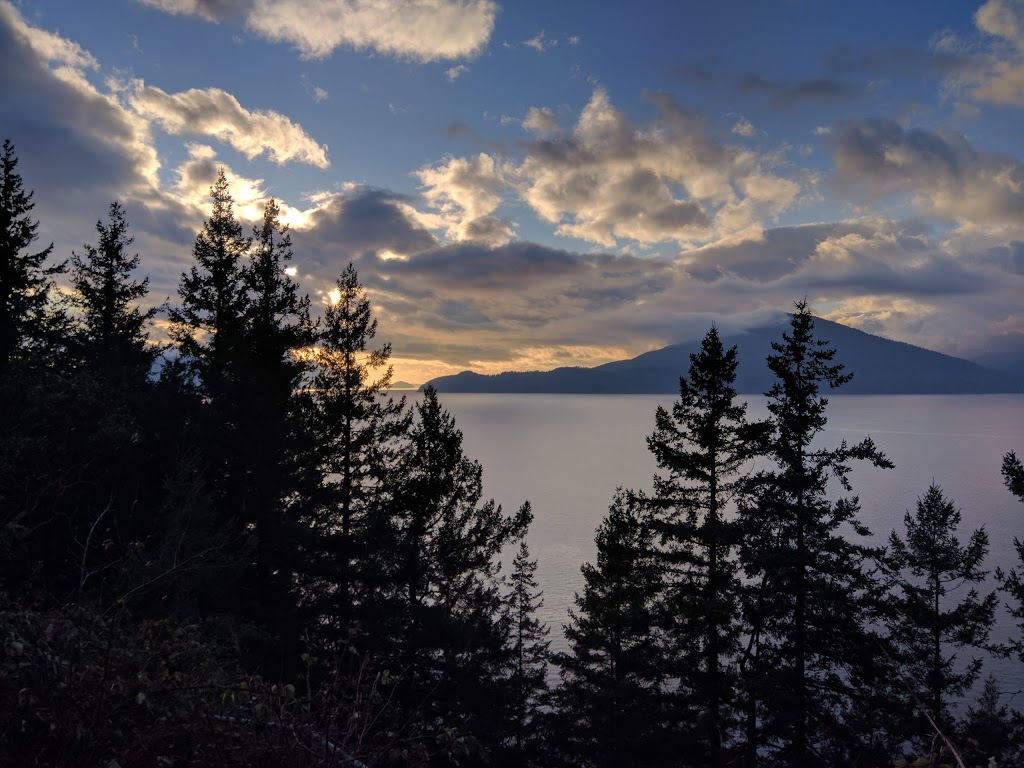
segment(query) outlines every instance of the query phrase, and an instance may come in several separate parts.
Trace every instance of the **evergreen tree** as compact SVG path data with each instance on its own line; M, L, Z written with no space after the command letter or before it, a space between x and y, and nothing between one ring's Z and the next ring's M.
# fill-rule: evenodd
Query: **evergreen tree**
M356 629L355 605L372 606L383 587L380 574L385 561L394 554L380 549L385 542L386 519L390 512L388 500L399 451L412 418L403 398L397 401L387 396L392 376L390 343L373 348L378 326L369 300L351 262L338 279L331 303L325 309L314 355L316 369L311 388L311 421L315 426L317 480L322 489L312 524L318 542L310 575L319 586L310 590L317 611L338 641ZM358 618L364 623L373 618L364 610Z
M882 586L872 574L881 553L864 541L869 532L858 520L859 503L856 497L830 498L827 481L834 477L846 492L851 490L848 478L852 460L864 460L878 467L892 466L868 437L854 446L820 447L812 441L825 428L827 399L819 394L822 386L837 388L850 379L841 365L831 363L835 354L826 341L814 338L814 323L806 302L800 302L782 341L773 343L768 363L777 380L767 395L774 433L769 452L775 467L759 475L755 502L743 510L744 532L740 558L751 585L746 602L747 635L754 653L745 659L750 694L762 699L756 722L748 713L747 762L763 754L769 762L797 768L831 760L843 761L853 738L844 721L855 707L856 685L879 675L874 665L879 656L874 621L878 615Z
M97 245L85 244L84 255L72 254L71 283L76 292L74 303L83 314L79 336L85 365L104 374L108 380L132 379L138 381L146 377L159 352L157 348L149 344L147 327L156 312L155 307L143 311L136 304L147 295L149 279L135 280L130 276L139 266L139 256L126 252L133 242L123 208L115 201L109 209L109 224L96 223Z
M664 638L659 630L662 569L654 554L655 534L642 500L619 490L596 534L597 563L583 565L584 590L575 597L576 608L564 630L570 652L555 654L554 661L560 668L561 682L553 697L558 707L559 738L564 764L595 768L637 768L672 764L679 757L671 743L665 692L670 672L664 668Z
M997 766L1016 766L1024 764L1024 726L1020 714L1000 702L999 681L990 675L986 680L983 689L974 703L968 707L960 721L957 733L957 748L968 766L987 766L992 759Z
M921 699L907 702L907 711L918 711L923 704L940 732L951 732L950 700L963 694L973 685L981 671L982 659L974 658L964 666L957 659L957 650L982 647L986 642L995 617L996 597L994 592L981 597L973 585L961 600L951 606L947 594L965 586L981 583L987 574L980 567L988 551L988 537L983 529L974 530L965 546L956 538L962 515L934 483L917 503L915 515L907 512L904 518L905 540L892 531L889 544L895 565L903 572L896 604L896 621L892 631L899 654L902 677ZM930 746L932 727L922 714L918 714L907 732L920 735L919 749Z
M256 535L255 605L258 613L265 612L278 647L272 663L277 675L288 676L298 661L299 628L294 583L298 560L298 520L306 493L300 461L303 446L309 439L295 395L309 367L304 351L314 343L315 330L309 316L309 299L298 294L298 287L287 271L293 255L289 233L279 220L279 205L271 198L253 235L249 263L241 274L247 294L245 325L245 349L239 353L241 416L238 423L238 453L245 472L241 498L247 520L252 522Z
M1010 597L1012 601L1008 606L1011 614L1017 621L1019 631L1024 635L1024 573L1019 566L1006 571L997 567L996 576L1000 584L1000 590ZM1012 450L1004 456L1001 469L1004 482L1008 490L1024 503L1024 465ZM1010 640L1008 649L1024 663L1024 636ZM1018 556L1019 563L1024 565L1024 541L1014 536L1013 544Z
M656 529L661 535L661 554L666 568L665 603L670 658L665 660L671 677L679 681L677 693L680 730L696 725L685 755L697 765L723 766L736 704L738 651L741 632L739 596L741 583L733 551L736 537L734 520L730 516L735 498L742 493L753 458L764 450L769 425L746 421L746 404L735 403L736 348L724 349L716 328L710 328L698 352L690 356L689 378L680 376L680 396L670 412L659 405L656 412L656 430L647 441L660 469L668 473L655 477L652 502Z
M507 625L502 619L502 601L497 578L502 550L525 535L532 516L528 502L508 518L493 500L482 501L482 465L464 456L461 433L450 414L440 404L436 390L428 386L415 409L415 420L394 478L395 487L387 543L390 548L394 602L389 625L381 638L391 638L395 644L390 656L402 671L401 684L406 696L422 703L425 722L436 721L485 741L503 733L504 712L492 706L500 697L503 671L507 668Z
M182 277L179 291L181 306L170 309L171 334L188 366L194 384L200 386L219 417L220 427L229 430L236 425L237 417L231 404L237 403L250 309L245 259L252 241L243 235L241 225L235 217L226 173L222 167L211 190L213 202L212 213L197 236L193 251L194 264Z
M519 766L538 765L540 741L539 724L540 707L545 700L548 691L546 679L548 666L550 642L547 638L550 630L537 617L537 612L544 603L536 581L537 560L530 560L528 544L523 541L514 559L506 605L509 616L509 627L511 659L507 683L510 698L509 713L511 738L505 745L505 764Z
M5 373L11 360L45 341L48 334L47 310L53 275L63 272L64 264L45 268L44 264L52 250L53 244L35 253L26 251L38 237L38 222L32 221L29 214L35 206L32 200L33 193L25 191L21 177L16 171L18 161L11 139L5 139L0 157L0 374Z

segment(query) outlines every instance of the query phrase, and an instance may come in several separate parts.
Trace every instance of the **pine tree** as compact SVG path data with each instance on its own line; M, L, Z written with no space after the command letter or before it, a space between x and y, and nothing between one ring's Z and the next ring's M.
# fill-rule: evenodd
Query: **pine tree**
M993 759L996 766L1016 766L1024 764L1024 725L1019 714L1000 702L1001 695L998 679L989 675L976 701L966 709L957 729L957 747L966 764L972 766L985 766Z
M26 251L38 237L39 222L32 221L29 214L34 209L33 193L24 191L22 177L15 171L18 163L11 140L5 138L0 164L0 375L6 371L11 360L45 341L49 331L47 313L53 276L63 271L64 265L45 267L44 263L52 251L52 244L40 251L33 253Z
M311 526L317 539L310 573L314 605L337 641L356 631L356 620L365 623L372 618L365 609L355 614L357 604L370 609L382 588L382 567L392 553L381 550L390 510L388 498L402 441L412 420L403 398L397 401L387 396L392 376L390 343L373 348L378 326L370 302L351 262L338 279L331 303L325 309L314 354L315 372L311 387L310 420L314 425L315 465L321 489ZM363 626L359 631L363 636L370 628Z
M584 589L575 599L576 606L564 631L570 651L556 654L553 660L560 669L561 682L553 696L558 709L560 747L564 764L593 768L622 768L671 765L678 756L671 741L665 693L670 672L663 667L664 639L659 629L662 568L654 555L655 535L643 500L619 490L596 534L597 563L583 565Z
M507 668L507 631L502 620L502 603L498 579L501 551L525 536L533 515L527 502L512 516L505 516L493 500L482 500L482 465L465 457L462 445L463 435L430 386L414 409L416 417L394 477L395 487L387 543L392 563L393 603L389 627L383 635L395 643L390 656L402 672L401 685L406 695L423 702L427 722L435 720L484 741L502 731L491 705L500 696L502 672Z
M140 380L146 377L159 352L155 346L150 345L147 327L157 310L153 308L143 311L136 305L147 295L149 278L137 281L130 276L139 267L140 257L126 253L133 242L123 208L115 201L109 208L109 224L96 223L97 245L85 244L83 255L72 254L71 282L76 294L73 302L83 314L79 335L85 364L105 375L108 380Z
M902 676L921 698L907 702L907 711L918 711L924 706L941 733L951 732L950 700L960 696L972 686L980 674L982 659L973 657L964 667L956 656L959 649L984 647L995 618L996 596L993 592L982 597L973 585L956 604L950 604L948 594L962 587L981 583L987 574L980 567L988 551L988 536L982 528L974 531L965 545L956 538L962 515L934 483L917 502L915 514L907 512L904 518L905 540L892 531L890 538L891 554L896 565L903 573L896 602L897 616L893 632L900 655ZM920 735L919 749L931 746L932 725L919 713L907 732Z
M736 706L738 645L741 637L740 604L741 583L734 552L735 540L734 501L744 490L753 459L765 449L768 424L746 422L746 404L735 403L736 347L725 350L715 327L704 338L699 352L690 356L689 378L680 377L680 395L670 413L660 405L656 411L656 430L647 443L664 475L656 476L651 503L661 541L661 553L666 569L665 602L670 657L665 661L671 677L679 681L677 693L679 730L690 729L692 742L685 751L686 759L698 765L723 766Z
M549 629L537 617L537 612L544 603L536 580L537 560L530 560L528 544L523 541L514 560L510 578L510 591L506 598L506 609L508 613L510 664L507 682L510 700L509 713L511 738L505 745L505 764L520 766L537 765L540 742L539 725L540 707L545 700L548 691L546 679L550 652Z
M774 433L769 452L775 467L759 475L755 502L742 511L744 531L740 558L751 585L745 607L749 644L756 652L745 659L750 695L761 696L759 735L752 731L759 724L748 716L747 753L750 762L760 753L777 763L795 768L833 759L843 760L851 738L843 722L855 706L856 685L877 675L872 666L879 655L872 623L880 604L880 584L871 573L881 552L865 542L869 532L858 520L859 502L855 496L835 500L828 495L828 480L833 477L847 493L852 460L864 460L878 467L892 466L869 438L851 447L844 442L837 448L822 448L813 442L825 427L828 400L820 394L821 386L839 387L852 377L832 361L836 351L814 336L814 322L806 302L800 302L782 341L773 343L768 363L777 380L767 395Z
M1008 607L1012 616L1017 620L1018 629L1024 636L1024 568L1018 567L1005 571L997 567L996 576L1000 584L1000 590L1011 598L1012 602ZM1004 456L1001 469L1004 483L1009 491L1024 503L1024 465L1012 450ZM1024 637L1018 637L1009 642L1009 651L1016 655L1024 663ZM1024 564L1024 541L1014 536L1013 544L1018 556L1018 564Z
M300 567L298 550L300 503L305 497L301 464L302 446L308 439L296 394L309 367L304 351L314 343L314 327L309 317L309 298L298 294L298 286L288 273L292 252L290 235L279 219L279 205L271 198L253 235L249 263L241 274L248 298L245 308L245 349L239 354L241 414L238 424L238 453L246 475L241 497L246 516L256 532L255 589L258 604L265 606L277 648L272 662L278 676L288 676L299 659L297 601L294 585L296 569Z
M249 304L247 268L244 261L252 241L243 235L241 225L235 217L226 172L221 168L211 191L213 210L196 239L193 252L195 262L188 272L183 274L179 290L182 305L170 309L171 334L195 379L219 416L223 428L232 429L237 418L231 403L237 403L241 377L240 363L244 358Z

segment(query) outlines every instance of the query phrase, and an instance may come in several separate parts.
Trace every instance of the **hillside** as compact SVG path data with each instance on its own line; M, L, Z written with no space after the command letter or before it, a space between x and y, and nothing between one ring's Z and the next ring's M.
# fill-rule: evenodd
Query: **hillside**
M975 394L1024 392L1024 377L985 367L969 361L900 342L893 341L817 317L815 321L818 338L829 340L837 351L836 360L855 376L842 390L844 394ZM509 372L493 375L482 375L467 371L455 375L436 378L429 383L442 392L623 394L670 393L678 391L678 377L688 370L690 354L699 348L700 340L693 340L645 353L632 359L614 362L591 368L571 367L542 372ZM763 393L772 385L772 377L764 362L771 349L771 342L779 340L787 325L780 319L780 323L722 336L726 346L735 344L739 352L737 391L744 394Z

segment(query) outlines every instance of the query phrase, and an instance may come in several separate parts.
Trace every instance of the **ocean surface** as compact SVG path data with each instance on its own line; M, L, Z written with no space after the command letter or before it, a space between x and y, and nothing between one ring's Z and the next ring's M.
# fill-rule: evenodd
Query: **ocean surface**
M551 628L552 647L565 648L561 630L577 591L582 589L581 565L595 557L594 534L618 487L649 491L657 468L644 440L653 430L656 405L672 406L673 398L667 395L534 395L441 394L440 399L463 433L465 454L483 464L484 494L495 499L509 513L529 499L535 515L528 539L532 557L538 560L537 578L545 596L541 617ZM891 529L903 533L903 516L934 481L962 511L961 540L980 527L987 529L990 545L988 568L1017 566L1013 537L1024 539L1024 506L1004 488L1000 471L1003 454L1013 449L1024 458L1024 395L896 396L833 396L828 407L828 426L819 439L823 447L858 441L869 434L896 467L888 470L856 466L850 480L862 506L861 519L879 539L887 538ZM1024 690L1024 663L992 659L982 674L996 674L1004 691ZM749 418L767 418L764 398L746 396ZM1002 608L995 634L1002 639L1017 631L1013 621ZM1024 692L1012 704L1024 709Z

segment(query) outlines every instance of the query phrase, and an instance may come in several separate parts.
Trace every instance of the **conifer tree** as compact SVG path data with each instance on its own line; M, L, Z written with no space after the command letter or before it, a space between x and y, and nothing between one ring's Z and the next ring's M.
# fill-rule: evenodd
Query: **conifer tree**
M221 426L231 429L238 414L231 414L232 403L238 403L238 389L241 383L241 368L246 342L247 321L250 311L245 259L252 241L243 235L242 227L235 217L226 173L222 167L211 190L213 210L196 239L193 251L194 263L187 273L183 273L179 291L181 306L170 309L171 334L196 381L220 417Z
M1013 542L1018 558L1018 566L1007 571L997 567L996 576L1000 584L1000 590L1011 598L1012 603L1008 605L1011 614L1017 621L1018 630L1023 635L1010 640L1008 649L1024 663L1024 570L1021 566L1024 562L1024 541L1015 536ZM1008 490L1021 501L1024 502L1024 466L1015 452L1011 451L1004 455L1001 470L1004 482Z
M27 251L38 237L39 223L29 217L35 205L32 201L33 193L25 191L22 178L16 171L18 162L11 139L5 139L0 157L0 374L5 373L12 358L20 356L27 350L44 342L48 334L47 308L53 275L63 272L64 264L49 267L43 266L52 251L53 244L35 253Z
M584 589L575 599L576 607L564 629L569 652L556 654L554 660L560 669L561 682L553 696L558 709L558 738L564 764L593 768L635 768L673 764L678 755L671 740L665 691L670 673L664 666L664 638L659 629L662 568L654 554L655 534L643 500L619 490L596 534L597 563L583 565Z
M424 702L427 723L435 719L481 740L501 733L500 720L504 714L491 706L500 696L503 674L508 662L507 625L502 619L502 601L497 578L502 550L524 537L533 515L527 502L512 516L506 516L493 500L483 501L481 464L466 457L462 445L463 435L430 386L415 407L415 419L394 477L396 485L387 538L392 566L393 608L384 636L395 643L391 656L402 672L401 686L406 695Z
M740 612L741 583L734 552L736 537L733 502L743 493L754 457L764 451L769 425L746 421L746 403L735 403L736 348L724 349L716 328L710 328L698 352L690 356L689 377L680 377L680 396L670 412L659 405L656 412L656 430L647 443L664 475L655 476L652 503L655 528L661 539L660 551L666 571L664 594L669 649L666 664L670 676L679 681L676 695L680 730L692 730L691 742L685 750L686 759L698 765L723 766L736 709L737 661L741 631Z
M989 676L975 702L968 706L958 726L956 744L967 765L974 766L991 765L990 760L997 766L1016 766L1024 764L1024 723L1019 714L1000 702L1001 695L998 678Z
M930 748L933 727L919 711L922 705L927 709L935 726L943 733L952 733L949 703L967 691L978 678L982 664L981 658L973 658L965 666L958 658L958 650L984 647L995 618L996 596L994 592L981 596L974 586L984 580L987 573L980 568L988 550L988 537L983 529L975 530L964 545L956 538L962 515L933 483L924 495L918 499L915 514L907 512L904 518L905 539L892 532L890 536L890 550L895 566L902 571L896 603L896 618L892 631L900 662L901 676L915 691L915 700L906 701L906 711L918 712L907 733L919 735L918 749ZM971 586L958 602L950 604L948 594L965 586Z
M830 760L843 760L850 734L843 724L855 706L855 686L878 673L871 668L880 655L871 621L876 615L883 585L872 576L881 551L867 544L868 530L858 521L859 503L856 496L834 499L828 495L828 480L833 477L846 492L852 491L848 479L852 460L866 461L879 468L892 466L868 437L854 446L821 447L813 441L825 427L828 400L821 395L821 387L838 388L852 377L833 361L835 350L814 335L814 322L806 301L801 301L781 342L773 342L768 364L778 380L767 394L774 434L768 453L775 467L759 475L755 501L742 511L744 531L740 558L751 586L744 604L748 637L757 653L746 658L749 694L763 698L755 721L748 720L747 749L748 761L762 754L772 763L798 768Z
M129 255L127 251L133 242L122 206L114 201L109 208L109 224L96 223L97 245L86 244L82 255L72 253L71 282L76 292L74 303L83 313L79 337L86 365L104 374L109 379L132 379L137 381L146 378L159 350L148 343L148 324L156 313L156 308L141 310L137 303L147 295L149 278L134 280L131 275L139 267L139 254Z
M309 367L303 351L313 344L315 333L309 314L309 299L298 294L298 287L287 271L293 254L288 229L279 221L280 209L273 198L267 203L262 221L254 229L248 266L241 272L247 295L245 326L245 349L239 353L241 412L237 450L245 468L246 481L242 491L245 514L257 533L255 566L257 605L266 607L279 655L273 662L282 676L297 663L299 633L294 577L298 563L299 509L292 508L305 498L300 448L308 439L298 402L293 398Z
M403 398L397 401L387 396L392 377L390 343L374 347L377 325L369 299L351 262L339 277L323 317L314 354L315 370L311 390L313 441L318 447L314 459L321 490L311 524L317 539L310 576L321 587L308 590L320 615L338 640L356 629L355 605L372 605L382 589L382 564L394 554L382 550L390 507L388 501L399 450L412 418ZM358 618L365 623L371 617L363 610Z
M531 560L528 545L523 541L515 558L509 580L510 590L506 599L511 657L507 683L510 698L509 713L511 737L505 745L506 764L521 766L536 765L540 744L539 721L540 707L545 700L548 691L546 679L548 667L550 642L547 638L550 630L537 617L537 611L543 606L543 599L536 580L537 560Z

